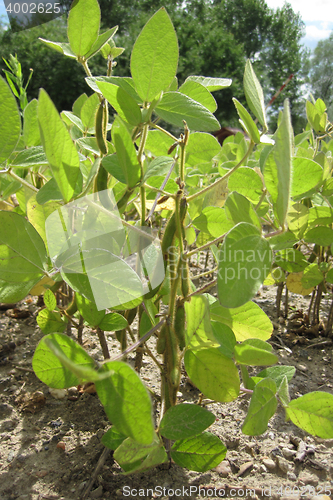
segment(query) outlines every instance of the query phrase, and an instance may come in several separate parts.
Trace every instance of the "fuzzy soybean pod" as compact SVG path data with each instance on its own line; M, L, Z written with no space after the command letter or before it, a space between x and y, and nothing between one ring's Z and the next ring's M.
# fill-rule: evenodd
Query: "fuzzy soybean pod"
M164 354L166 345L166 332L167 334L166 324L164 324L161 329L159 335L156 346L157 353L160 354Z
M175 333L178 340L178 344L180 349L183 350L185 347L185 311L184 304L182 304L178 306L175 316L174 327L174 329Z
M102 155L106 155L108 151L106 137L108 118L108 105L106 100L102 99L97 110L95 120L95 134L97 143L99 148Z
M167 253L170 247L172 247L175 236L180 237L177 233L176 218L176 214L174 212L168 222L164 233L161 245L163 255ZM180 205L180 218L181 224L184 220L186 215L187 209L187 205L186 198L182 198Z

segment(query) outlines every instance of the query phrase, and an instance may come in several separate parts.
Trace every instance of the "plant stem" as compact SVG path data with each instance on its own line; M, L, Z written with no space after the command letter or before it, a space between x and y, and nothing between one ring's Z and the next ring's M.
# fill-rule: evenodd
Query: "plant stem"
M193 255L204 250L212 245L217 243L224 239L227 233L224 233L223 235L205 244L198 248L184 254L184 257L188 259L189 258Z
M153 122L149 122L149 124L150 126L155 128L161 131L167 135L175 142L176 142L179 140L169 132L161 127L155 123Z
M250 155L252 151L254 146L254 142L252 141L251 141L248 149L244 156L236 166L235 166L231 169L223 176L212 184L208 186L200 191L188 197L187 198L187 202L189 202L198 197L204 194L205 194L212 189L232 175L247 159Z
M107 344L104 332L98 326L97 328L97 332L102 349L103 355L105 360L110 358L109 350Z
M38 192L38 189L34 186L23 179L16 174L9 168L6 172L7 173L14 179L21 183L23 185L35 192Z

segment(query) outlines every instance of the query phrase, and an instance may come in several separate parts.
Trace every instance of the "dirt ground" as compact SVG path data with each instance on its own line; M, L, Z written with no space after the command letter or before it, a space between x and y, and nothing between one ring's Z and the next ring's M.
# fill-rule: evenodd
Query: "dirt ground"
M29 300L20 304L21 309L30 313L29 317L20 319L9 317L10 311L0 310L0 500L78 500L82 498L104 448L100 440L110 425L96 394L82 393L75 388L65 392L64 399L56 399L33 373L31 363L35 348L43 335L37 326L35 318L37 311L35 304ZM271 420L267 432L258 437L245 436L240 431L249 403L249 396L245 394L232 403L206 405L217 417L210 430L220 437L228 449L226 458L216 469L203 473L187 471L174 464L157 467L147 472L124 476L110 453L98 474L88 498L106 500L126 498L222 498L309 499L317 495L328 495L321 500L333 499L333 440L324 440L310 436L285 420L282 407ZM299 334L302 313L308 308L309 299L289 294L289 322L275 316L276 287L264 288L255 300L276 324L271 341L280 363L296 366L296 373L289 386L292 399L311 391L326 391L333 394L333 347L330 339ZM159 376L149 357L144 356L141 377L153 391L159 392ZM179 402L196 402L200 394L183 375L179 395ZM97 361L103 358L96 334L87 330L84 334L84 346ZM112 354L117 354L119 346L113 333L106 337ZM331 292L322 302L324 319L331 300ZM148 346L154 348L156 340L150 339ZM154 401L156 414L159 402ZM134 356L128 360L134 363Z

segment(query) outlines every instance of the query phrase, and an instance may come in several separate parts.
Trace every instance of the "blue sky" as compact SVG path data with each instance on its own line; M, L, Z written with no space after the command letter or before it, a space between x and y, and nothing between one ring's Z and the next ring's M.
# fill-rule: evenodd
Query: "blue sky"
M302 39L303 44L311 49L314 49L319 40L328 38L333 29L333 9L332 0L288 0L295 12L299 12L306 25L306 36ZM284 0L265 0L269 7L273 8L282 7L284 3ZM6 12L3 0L0 0L0 15L6 15Z

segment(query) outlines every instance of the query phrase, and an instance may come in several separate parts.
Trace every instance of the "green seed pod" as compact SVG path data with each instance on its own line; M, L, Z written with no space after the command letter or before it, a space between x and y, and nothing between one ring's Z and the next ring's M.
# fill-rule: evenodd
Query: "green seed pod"
M183 303L182 305L178 307L176 312L174 325L174 329L176 336L178 340L178 344L180 349L183 350L185 347L186 342L185 341L185 309Z
M166 345L166 334L167 332L166 325L164 324L161 329L159 335L157 343L156 348L158 354L164 354Z
M183 297L186 298L191 292L190 282L189 275L189 268L188 259L183 258L182 261L180 268L181 276L181 285Z
M180 383L181 373L179 366L174 366L171 371L170 374L170 381L174 389L178 389Z
M106 155L108 151L106 139L106 133L108 118L108 107L107 103L104 98L100 103L96 113L95 122L95 134L98 146L102 155Z

